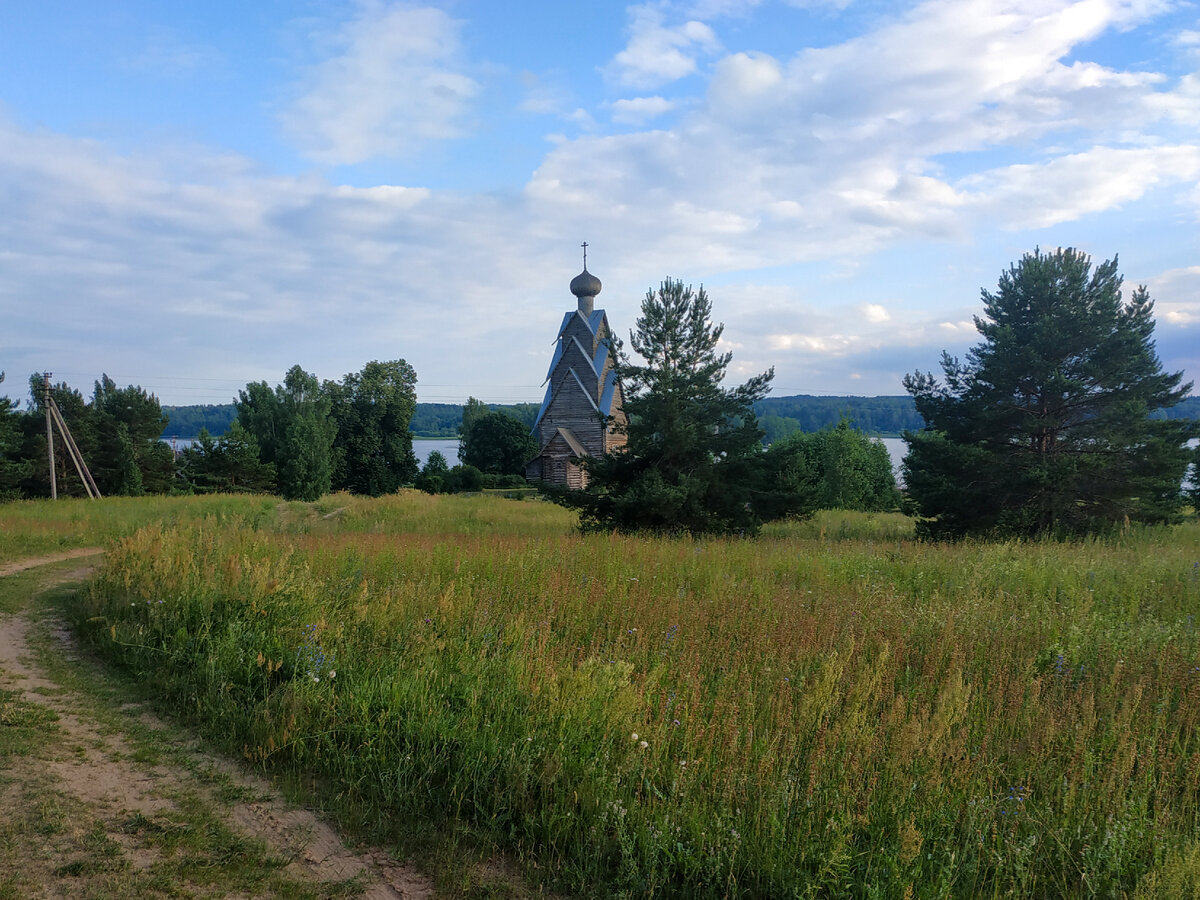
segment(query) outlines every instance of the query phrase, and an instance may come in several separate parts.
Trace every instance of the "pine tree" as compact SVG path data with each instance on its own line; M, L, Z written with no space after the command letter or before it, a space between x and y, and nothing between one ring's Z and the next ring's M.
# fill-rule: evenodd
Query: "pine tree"
M904 433L910 448L904 464L906 489L926 520L921 529L929 536L993 533L1022 536L1087 533L1129 521L1162 522L1177 516L1182 500L1181 484L1189 460L1188 439L1200 433L1194 421L1153 419L1150 413L1171 407L1186 396L1192 384L1181 384L1182 372L1163 373L1153 340L1153 304L1143 286L1123 302L1116 258L1092 269L1089 257L1071 248L1050 254L1036 251L1002 274L996 293L983 291L984 315L974 321L984 340L969 351L964 362L943 353L943 383L927 372L908 375L904 382L926 424L924 431Z
M582 527L589 530L651 531L705 533L754 533L760 525L765 507L756 502L768 492L760 429L751 405L768 392L772 369L733 389L721 387L732 354L716 352L724 326L711 324L711 304L703 287L694 292L680 281L666 279L657 292L648 291L630 345L646 362L635 366L616 339L612 350L629 417L626 446L601 458L583 460L589 476L586 489L561 493L559 502L580 509ZM785 503L772 505L771 514L784 514L789 506Z
M21 417L14 404L8 397L0 396L0 501L15 499L20 496L20 484L30 473L33 464L23 456L23 438L21 426ZM0 371L0 382L4 381L4 373Z

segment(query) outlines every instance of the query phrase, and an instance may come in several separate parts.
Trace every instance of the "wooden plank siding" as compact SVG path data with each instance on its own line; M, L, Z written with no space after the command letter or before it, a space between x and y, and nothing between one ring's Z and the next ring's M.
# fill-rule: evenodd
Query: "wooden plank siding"
M619 383L615 387L608 417L600 409L614 364L603 341L610 334L606 313L593 307L594 294L577 293L578 309L565 317L558 336L553 366L548 378L547 396L534 430L540 449L537 456L526 465L526 476L529 480L580 488L586 485L586 474L576 461L583 456L599 456L625 444L625 435L620 430L627 421L623 408L623 396ZM598 294L600 283L585 270L572 284L572 291L586 274Z

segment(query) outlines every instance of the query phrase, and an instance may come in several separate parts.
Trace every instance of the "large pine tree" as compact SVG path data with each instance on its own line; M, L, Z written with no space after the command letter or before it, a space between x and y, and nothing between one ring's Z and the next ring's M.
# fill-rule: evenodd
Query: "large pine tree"
M762 495L766 473L760 430L751 405L768 392L772 369L735 388L721 387L732 354L716 352L724 326L711 324L711 304L703 287L696 291L668 278L657 291L648 292L631 338L632 347L645 361L644 365L633 364L619 341L613 340L614 359L624 394L624 408L629 417L626 446L605 456L585 460L589 478L586 490L564 492L561 501L580 510L583 528L594 530L726 533L755 532L762 519ZM771 506L771 515L785 514L788 506L777 502Z
M903 380L927 426L922 431L904 433L909 449L904 465L906 488L924 518L923 533L934 537L986 533L1022 536L1088 533L1130 521L1161 522L1174 518L1182 502L1181 483L1189 460L1188 439L1200 433L1196 422L1150 418L1153 412L1173 406L1186 396L1192 384L1181 384L1182 372L1164 373L1153 342L1153 302L1141 286L1124 302L1115 258L1092 269L1090 257L1071 248L1054 253L1030 253L1001 276L996 293L983 291L984 315L974 321L984 341L968 351L964 362L943 353L943 382L928 373L914 373Z

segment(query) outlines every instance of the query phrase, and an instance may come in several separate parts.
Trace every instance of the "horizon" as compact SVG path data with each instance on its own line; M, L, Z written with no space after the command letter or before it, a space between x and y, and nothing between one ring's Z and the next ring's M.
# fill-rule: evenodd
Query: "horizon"
M971 320L1003 271L1035 248L1078 247L1098 263L1119 255L1126 293L1145 283L1156 302L1156 344L1165 371L1200 378L1200 13L1188 0L919 0L668 0L589 9L534 0L512 5L336 0L242 4L221 0L199 7L15 2L6 11L0 74L0 274L2 393L24 402L29 374L46 370L87 394L103 372L175 406L230 402L248 382L280 383L291 364L333 381L373 360L404 359L416 369L420 402L456 402L486 393L500 403L537 402L561 313L575 306L567 285L582 267L582 242L615 333L627 336L645 293L670 276L707 289L732 358L731 384L774 366L777 396L903 396L902 375L936 369L943 349L958 357L980 340Z

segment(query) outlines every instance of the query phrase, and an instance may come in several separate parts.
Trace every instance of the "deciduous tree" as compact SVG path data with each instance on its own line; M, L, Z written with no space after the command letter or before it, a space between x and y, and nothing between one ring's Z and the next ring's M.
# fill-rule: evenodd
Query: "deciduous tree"
M358 373L347 374L341 382L326 382L324 388L329 397L337 432L334 444L334 467L333 484L336 489L372 496L395 492L401 485L413 483L418 473L417 459L413 453L410 424L416 405L416 372L408 363L401 359L385 362L371 361Z
M813 432L796 432L769 447L768 456L796 457L791 471L806 471L815 508L875 511L895 509L899 504L900 498L890 457L885 446L852 426L844 418L838 425Z
M489 411L480 416L473 416L468 424L465 415L463 436L460 446L460 458L464 464L474 466L485 474L504 475L523 475L526 463L538 453L538 445L528 426L504 412Z
M312 501L331 490L333 469L333 446L337 428L331 414L331 399L314 376L296 365L286 373L284 383L271 390L265 382L250 384L239 393L238 420L259 444L263 461L276 465L279 492L286 498Z

